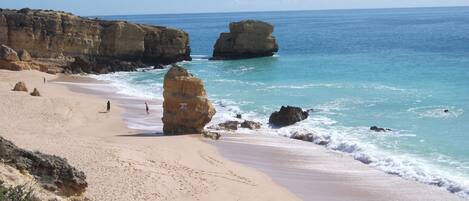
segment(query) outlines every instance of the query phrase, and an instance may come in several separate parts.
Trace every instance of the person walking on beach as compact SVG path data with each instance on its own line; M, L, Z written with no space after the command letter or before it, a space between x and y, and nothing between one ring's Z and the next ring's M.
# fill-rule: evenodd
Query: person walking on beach
M108 99L107 106L107 112L110 112L110 106L111 108L110 102Z
M43 79L44 85L46 82L46 78L44 76Z
M145 102L146 112L148 115L149 113L149 107L147 103L148 102Z

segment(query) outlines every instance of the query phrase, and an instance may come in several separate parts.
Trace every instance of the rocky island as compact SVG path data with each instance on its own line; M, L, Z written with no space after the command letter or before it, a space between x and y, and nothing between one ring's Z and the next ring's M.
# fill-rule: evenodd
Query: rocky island
M32 10L26 8L19 10L0 9L0 44L5 44L17 52L25 50L37 61L38 65L31 66L49 66L54 63L59 72L65 68L75 72L86 71L90 73L105 73L113 71L128 71L144 65L168 64L185 60L191 60L188 34L181 30L163 27L129 23L124 21L109 21L80 17L66 12L46 10ZM87 70L66 67L77 57L87 60L88 66L82 67ZM39 65L45 60L50 65ZM42 72L47 70L43 67Z
M266 22L254 20L247 20L243 21L230 23L229 27L230 31L229 33L221 33L215 45L212 60L221 60L240 59L271 56L280 49L279 48L275 38L272 34L275 28L270 24Z

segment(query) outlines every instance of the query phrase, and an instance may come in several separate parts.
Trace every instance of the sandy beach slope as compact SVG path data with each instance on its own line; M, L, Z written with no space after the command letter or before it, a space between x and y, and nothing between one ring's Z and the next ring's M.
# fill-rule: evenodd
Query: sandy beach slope
M49 81L58 77L35 71L26 71L16 72L0 70L0 134L22 148L58 155L67 158L70 163L86 173L89 184L86 196L93 200L103 201L120 200L124 201L137 200L283 200L298 200L298 198L287 190L273 182L269 177L255 170L224 159L214 147L204 142L199 135L187 136L154 136L128 129L122 119L123 109L113 105L111 113L104 113L106 100L100 97L73 92L63 85L52 82L42 83L45 76ZM17 81L25 81L29 91L36 87L43 97L32 97L27 93L10 91Z

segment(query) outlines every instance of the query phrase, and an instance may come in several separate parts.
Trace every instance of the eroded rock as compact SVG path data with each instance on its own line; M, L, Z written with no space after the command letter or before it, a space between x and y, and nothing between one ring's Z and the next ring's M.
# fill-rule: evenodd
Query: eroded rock
M23 61L28 62L32 61L32 58L28 51L27 51L23 49L19 51L18 50L18 55L20 60Z
M84 173L76 169L69 164L66 159L56 156L44 154L37 152L32 152L19 148L11 142L0 136L0 159L4 161L8 165L12 166L21 171L27 172L35 177L38 182L46 189L57 192L60 195L71 196L80 195L84 193L88 185L86 181L85 182L86 177Z
M3 60L9 62L19 61L19 58L17 52L11 48L7 46L2 44L0 47L0 60Z
M218 127L226 130L237 130L239 125L240 125L240 122L236 121L226 121L226 122L218 124Z
M211 121L212 118L216 111L212 104L207 97L202 80L193 76L185 69L174 64L164 77L164 91L163 95L164 99L163 108L164 110L162 119L164 124L163 129L164 133L173 135L182 134L193 134L202 133L204 126Z
M303 111L301 108L297 107L288 106L286 107L282 106L280 110L276 112L272 113L269 119L269 123L276 126L282 127L291 125L295 124L295 123L306 119L309 115L307 111Z
M262 124L258 122L250 121L246 121L248 120L244 121L245 122L241 123L241 127L243 128L247 128L252 130L259 129L260 129Z
M221 33L215 45L212 59L218 60L223 59L239 59L259 57L272 56L279 49L275 38L272 34L274 29L272 25L266 22L254 20L244 20L246 21L234 22L229 24L230 32L228 33Z

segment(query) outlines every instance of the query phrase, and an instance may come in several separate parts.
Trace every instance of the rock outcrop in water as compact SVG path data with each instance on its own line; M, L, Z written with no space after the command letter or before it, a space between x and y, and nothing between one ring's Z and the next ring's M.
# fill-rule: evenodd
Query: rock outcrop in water
M5 44L18 51L24 49L34 58L43 58L73 61L73 57L82 56L101 67L100 72L106 72L130 69L110 69L109 65L117 61L134 62L142 62L149 65L166 64L184 60L191 60L188 33L180 30L163 27L134 24L122 21L108 21L84 18L67 13L57 11L24 9L14 10L0 9L0 44ZM105 70L101 68L109 68Z
M19 148L11 142L1 137L0 138L0 158L4 163L24 172L27 172L35 177L40 184L47 189L56 192L61 195L72 196L80 195L85 192L88 185L86 181L85 182L86 177L84 173L69 165L66 159L55 156L29 151Z
M307 111L303 111L301 108L297 107L288 106L286 107L282 106L280 110L276 112L272 113L269 119L269 123L275 126L283 127L295 124L295 123L306 119L309 115Z
M182 134L191 134L202 133L204 126L211 121L212 118L216 111L207 97L202 80L193 76L185 69L174 64L173 67L166 73L164 80L164 91L163 95L164 99L163 107L164 111L162 120L164 124L163 130L165 134L175 135Z
M214 47L213 58L211 58L216 60L229 59L239 59L259 57L271 56L278 51L278 45L275 38L272 34L274 29L272 25L263 21L249 20L244 21L234 22L229 24L230 33L221 33Z

